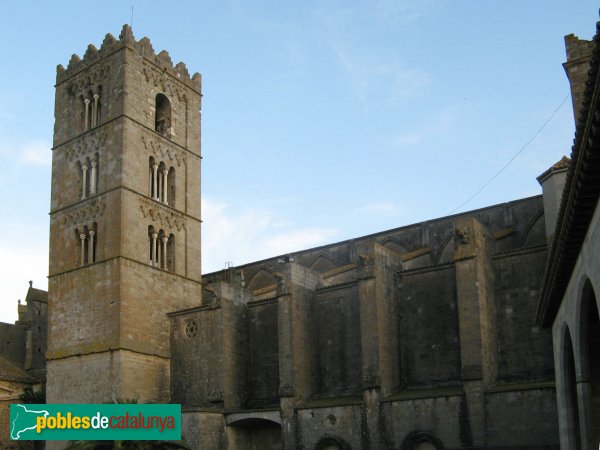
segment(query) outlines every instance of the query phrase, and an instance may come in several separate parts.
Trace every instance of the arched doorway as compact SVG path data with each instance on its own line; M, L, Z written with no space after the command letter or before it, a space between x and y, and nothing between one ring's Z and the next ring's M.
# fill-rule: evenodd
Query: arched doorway
M317 450L351 450L351 448L346 442L339 438L331 437L327 437L320 440L317 444L315 448Z
M228 448L235 450L280 450L282 447L282 432L280 424L272 421L258 418L245 418L247 419L238 420L229 424L227 428L227 435L229 443Z
M407 435L402 444L401 450L445 450L442 442L434 436L429 433L425 432L418 431L414 431Z

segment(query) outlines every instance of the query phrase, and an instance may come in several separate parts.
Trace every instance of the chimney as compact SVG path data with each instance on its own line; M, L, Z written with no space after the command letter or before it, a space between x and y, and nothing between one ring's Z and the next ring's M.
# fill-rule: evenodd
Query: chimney
M563 158L539 176L536 178L542 187L545 222L547 241L549 244L553 237L556 227L556 223L558 216L567 173L570 165L570 159L564 155Z

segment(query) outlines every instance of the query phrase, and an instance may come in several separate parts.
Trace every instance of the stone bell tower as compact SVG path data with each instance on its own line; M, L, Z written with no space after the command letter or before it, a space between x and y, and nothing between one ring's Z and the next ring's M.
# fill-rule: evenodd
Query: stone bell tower
M200 120L201 78L197 73L191 78L183 62L174 66L166 50L156 54L147 38L136 41L130 27L125 25L118 40L108 33L99 49L90 44L83 58L73 55L66 69L59 65L57 71L52 171L49 283L49 312L47 366L47 397L49 403L109 402L118 399L136 399L140 402L169 402L170 361L168 312L199 305L201 301L200 204Z

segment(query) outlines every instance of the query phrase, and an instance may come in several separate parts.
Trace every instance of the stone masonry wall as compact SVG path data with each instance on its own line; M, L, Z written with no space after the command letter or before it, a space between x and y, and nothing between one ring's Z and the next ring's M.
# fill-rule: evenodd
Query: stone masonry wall
M433 271L426 271L402 274L400 278L400 291L398 303L398 309L400 317L399 327L401 364L404 382L407 387L422 387L457 383L460 379L460 346L458 330L458 318L454 268L449 266Z
M222 376L223 364L222 307L213 307L191 312L184 315L171 315L171 358L172 384L171 389L172 401L189 407L198 406L207 407L218 406L222 407L223 401L223 380ZM193 321L197 329L197 334L188 336L185 329Z
M552 340L550 330L535 327L532 320L536 309L546 257L545 247L496 257L493 261L496 278L495 291L496 305L496 321L498 353L498 381L507 382L530 380L553 380Z
M361 335L360 315L357 285L354 283L347 285L318 290L313 309L315 336L314 346L311 350L317 354L317 376L315 380L315 396L321 398L360 395L362 390Z
M274 299L249 305L248 310L248 362L248 396L247 403L250 408L273 406L279 406L279 344L278 340L277 303Z

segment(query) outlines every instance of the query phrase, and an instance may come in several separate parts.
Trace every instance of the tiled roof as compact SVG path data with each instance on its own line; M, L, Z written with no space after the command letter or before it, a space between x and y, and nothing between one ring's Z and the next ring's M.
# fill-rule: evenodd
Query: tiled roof
M34 383L38 380L36 380L21 369L17 367L7 360L4 357L0 356L0 380L11 381L23 382L28 383Z
M580 252L600 195L600 103L598 99L600 92L600 21L594 39L595 45L591 60L571 157L571 161L564 188L557 223L557 229L554 236L545 272L542 290L537 309L536 323L547 327L553 323Z
M537 177L538 182L540 182L546 178L550 174L559 171L567 169L570 167L571 159L564 155L559 161L552 166Z

